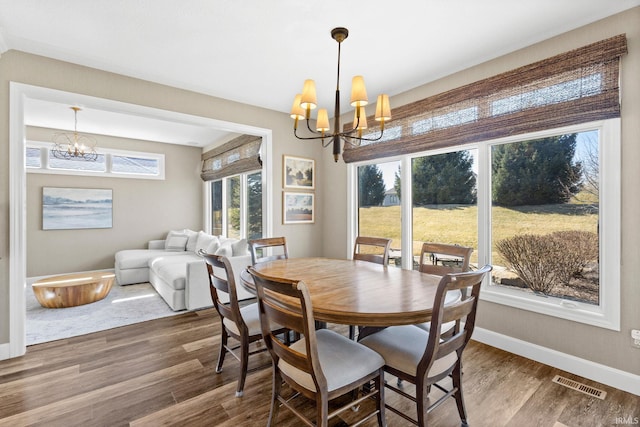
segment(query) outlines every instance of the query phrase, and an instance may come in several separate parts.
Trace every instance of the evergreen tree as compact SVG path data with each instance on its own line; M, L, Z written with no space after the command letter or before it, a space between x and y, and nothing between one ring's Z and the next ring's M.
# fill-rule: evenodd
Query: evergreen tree
M465 150L437 155L417 158L412 161L413 197L413 206L421 206L431 204L473 204L476 200L476 179L472 169L473 159L470 153ZM396 182L401 181L396 174Z
M386 189L384 183L382 171L375 165L366 165L358 168L359 178L359 207L374 206L379 206L383 204Z
M492 159L492 200L494 204L504 206L535 205L565 203L580 190L581 185L582 167L581 163L574 161L574 157L576 145L576 133L502 145L493 148Z
M248 221L247 228L248 226L247 235L248 239L262 238L262 185L261 172L252 174L248 175L248 210L247 208Z

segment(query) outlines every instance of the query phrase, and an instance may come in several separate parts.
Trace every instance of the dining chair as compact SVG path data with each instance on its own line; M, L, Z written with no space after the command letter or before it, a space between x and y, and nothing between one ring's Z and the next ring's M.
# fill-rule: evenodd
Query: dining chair
M470 258L474 248L463 246L439 243L425 242L422 246L419 264L419 271L426 273L442 276L449 273L464 272L469 271L470 265Z
M362 338L359 342L379 353L385 360L385 371L416 386L413 395L387 382L385 387L415 402L417 410L417 419L413 419L403 411L387 405L388 409L405 419L421 427L427 425L428 414L450 397L455 398L462 425L467 426L467 416L463 397L461 375L461 360L463 352L473 332L481 283L493 268L489 264L476 271L448 274L442 277L438 285L432 313L431 328L429 333L413 325L392 326ZM461 289L468 286L471 290L468 296L453 304L445 304L447 292ZM464 327L447 336L442 335L443 323L460 321L464 322ZM429 396L432 386L442 391L444 395L431 404ZM450 376L452 385L449 389L438 382Z
M390 247L391 243L391 239L376 237L358 236L355 241L353 255L353 260L362 260L377 263L383 265L388 265Z
M419 264L419 272L441 276L451 273L465 272L470 270L470 258L474 248L456 245L425 242L422 246ZM458 295L466 296L467 289L462 289L453 293L448 296L448 301L458 298ZM455 322L450 322L442 326L443 334L451 331L455 325ZM430 328L430 321L416 325L428 332Z
M255 265L256 263L270 261L280 259L288 259L288 251L285 237L273 237L269 238L253 239L248 241L249 250L250 250L252 258L252 265ZM271 251L270 255L266 255L267 251Z
M384 359L376 352L329 329L316 330L311 300L305 282L266 276L249 267L249 273L253 276L256 287L263 336L272 358L273 379L270 415L267 425L272 427L276 423L280 406L286 407L307 425L327 426L330 419L370 398L375 398L375 410L363 416L363 422L377 416L378 426L386 426L384 407L384 388L382 384ZM301 338L289 346L270 329L274 323L280 324L300 334ZM316 417L315 424L298 410L297 402L300 395L316 402ZM347 394L351 395L347 403L329 413L329 401ZM357 390L373 381L375 385L373 390L357 399ZM283 383L287 383L293 392L283 393Z
M240 307L238 302L235 279L230 261L224 255L202 254L206 264L209 277L211 297L215 308L220 317L222 328L220 349L215 373L221 373L226 353L228 352L240 362L240 371L235 396L239 397L243 396L243 390L248 369L248 356L266 351L266 347L259 348L249 351L250 344L262 340L262 335L257 302ZM229 338L236 340L239 344L231 348L228 342ZM224 303L220 298L222 293L228 295L229 303ZM287 329L277 326L275 333L284 333ZM265 366L260 366L255 369L259 369Z
M386 266L388 265L390 247L391 245L391 239L377 237L357 236L354 246L353 257L354 260L362 260L379 264ZM350 324L349 329L349 338L353 340L355 337L356 326Z

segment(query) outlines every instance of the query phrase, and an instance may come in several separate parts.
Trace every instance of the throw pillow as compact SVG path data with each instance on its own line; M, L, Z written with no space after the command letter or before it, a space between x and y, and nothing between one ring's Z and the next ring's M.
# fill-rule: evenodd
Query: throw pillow
M209 244L205 250L208 254L215 254L220 245L220 241L219 240L215 235L214 238L210 244Z
M198 232L196 243L194 250L195 253L199 253L200 250L207 252L209 246L217 237L213 236L202 231Z
M188 240L188 237L184 235L172 235L167 241L165 250L170 251L184 251Z
M233 256L238 256L247 255L248 253L248 243L246 239L241 239L231 245L232 246Z
M198 232L188 229L184 229L183 234L185 234L188 238L188 240L186 246L186 250L189 251L193 252L195 251L196 241L197 243Z
M172 230L170 230L165 239L165 251L168 247L168 243L171 238L175 236L186 236L182 231Z
M216 251L216 255L220 255L225 256L229 258L233 256L233 247L232 249L230 242L229 244L221 245L220 246Z

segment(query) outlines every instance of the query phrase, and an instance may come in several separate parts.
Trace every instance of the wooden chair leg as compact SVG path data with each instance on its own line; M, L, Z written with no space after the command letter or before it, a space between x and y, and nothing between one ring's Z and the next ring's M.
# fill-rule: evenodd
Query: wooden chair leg
M235 396L238 397L243 397L243 390L246 378L248 366L249 348L248 340L244 339L241 343L240 366L240 374L236 391Z
M282 386L282 379L278 372L277 372L276 368L273 368L272 383L272 393L270 413L267 425L267 427L275 426L279 411L280 405L278 398L280 394Z
M452 373L452 379L453 387L457 389L456 393L454 395L460 418L462 426L467 426L467 415L462 392L461 365L459 362L458 364Z
M383 381L384 372L381 370L380 376L376 377L374 381L376 390L377 390L376 403L377 410L379 411L377 415L378 421L378 425L381 427L386 427L385 405L384 394L384 389L385 389Z
M220 373L222 372L222 368L227 350L228 336L225 329L223 328L221 336L221 343L220 348L217 365L216 368L216 373Z

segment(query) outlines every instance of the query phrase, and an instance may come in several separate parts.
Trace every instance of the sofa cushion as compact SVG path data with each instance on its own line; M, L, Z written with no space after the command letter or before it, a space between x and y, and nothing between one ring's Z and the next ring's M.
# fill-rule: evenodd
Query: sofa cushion
M196 246L197 240L199 233L195 231L188 229L184 229L183 233L188 237L188 239L186 245L186 251L194 252Z
M153 271L156 276L160 278L173 289L177 290L181 290L185 289L186 279L186 266L188 262L202 259L193 253L187 253L173 256L162 256L154 258L149 261L149 268Z
M217 237L206 233L201 230L198 234L194 251L197 254L201 250L206 252L211 243L217 240Z
M167 255L167 252L163 249L158 250L136 249L132 249L130 250L123 250L116 253L115 258L116 268L121 270L139 268L147 268L150 260L156 257ZM171 253L171 254L179 255L175 253Z

